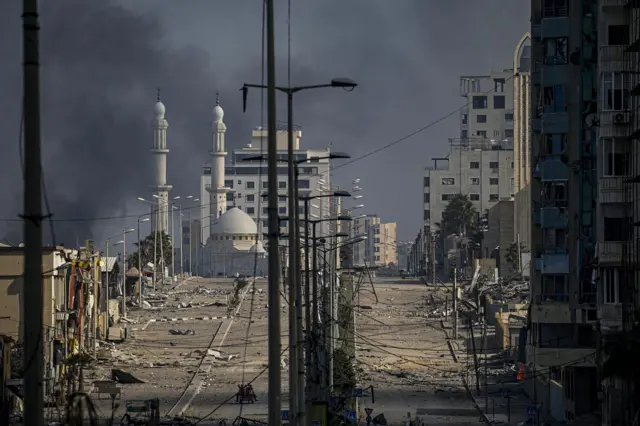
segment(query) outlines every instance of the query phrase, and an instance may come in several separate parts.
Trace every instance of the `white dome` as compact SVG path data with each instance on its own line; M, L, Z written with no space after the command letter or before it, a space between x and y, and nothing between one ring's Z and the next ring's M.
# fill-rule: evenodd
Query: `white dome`
M166 110L164 105L162 102L158 101L155 105L154 111L157 119L164 119Z
M233 207L218 218L218 220L213 224L211 233L218 235L223 234L246 235L257 235L257 226L253 219L240 209L236 207Z
M266 253L266 250L264 248L262 241L259 240L258 242L251 247L250 246L249 252L252 253L256 253L262 254Z
M214 122L222 122L224 117L224 112L220 105L216 105L213 110L213 116Z

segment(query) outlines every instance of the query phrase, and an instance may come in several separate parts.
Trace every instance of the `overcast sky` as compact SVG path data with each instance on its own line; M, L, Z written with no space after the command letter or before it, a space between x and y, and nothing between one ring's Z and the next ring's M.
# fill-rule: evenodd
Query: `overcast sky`
M198 195L200 174L211 145L211 113L218 90L228 126L227 147L236 148L248 143L252 128L261 124L259 92L250 93L247 113L243 114L239 89L244 82L260 83L262 3L257 0L49 0L41 2L42 99L44 168L52 212L55 218L99 218L139 214L149 211L136 197L150 197L152 161L148 150L152 141L151 126L157 86L161 88L169 123L168 182L174 185L174 195ZM336 77L349 77L360 84L356 91L326 90L302 93L295 98L295 123L303 127L303 147L332 147L357 158L422 127L464 104L458 93L460 75L489 73L492 69L510 68L515 46L529 26L529 0L292 0L291 17L292 84L318 84ZM447 138L458 136L457 115L393 147L336 170L333 183L348 185L352 179L361 178L363 213L377 213L383 221L397 221L399 239L412 239L422 225L422 175L430 157L446 154ZM0 188L0 218L15 218L22 209L18 143L19 137L21 84L21 0L0 0L0 137L3 184ZM136 227L136 218L59 222L55 223L56 241L70 246L89 237L98 242L124 228ZM277 0L277 82L287 84L287 0ZM279 98L279 120L286 120L283 98ZM44 241L51 242L49 230Z

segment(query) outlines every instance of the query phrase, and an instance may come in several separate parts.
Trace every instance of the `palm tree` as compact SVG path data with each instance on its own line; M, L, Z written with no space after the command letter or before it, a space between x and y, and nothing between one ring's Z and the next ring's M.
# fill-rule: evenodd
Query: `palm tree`
M442 215L442 222L440 225L441 232L446 236L452 234L457 234L461 236L465 236L473 232L476 226L477 213L472 203L469 199L467 195L461 194L455 194L449 201Z
M170 265L172 257L172 249L170 237L163 231L159 231L155 237L153 233L146 237L145 239L133 244L137 247L140 246L141 262L142 266L146 265L149 263L160 266L161 264ZM128 263L133 266L138 267L138 253L136 248L136 251L128 256ZM155 262L154 259L154 241L156 242L155 253Z

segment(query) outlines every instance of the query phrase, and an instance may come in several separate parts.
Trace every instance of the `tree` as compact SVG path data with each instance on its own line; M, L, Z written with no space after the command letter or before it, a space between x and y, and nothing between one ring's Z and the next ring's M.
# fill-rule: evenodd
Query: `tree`
M512 272L518 272L519 266L521 260L518 255L518 247L517 242L512 242L509 246L506 251L505 258L506 262L508 263L510 267ZM528 249L524 243L520 243L520 255Z
M143 267L149 263L156 265L161 269L161 260L164 259L164 265L171 265L172 251L171 238L163 231L158 231L155 238L153 233L148 236L143 240L133 244L137 247L140 246L141 259ZM136 248L136 251L128 256L127 259L129 265L138 268L138 252ZM156 259L154 263L154 239L156 244L155 251Z
M477 214L475 209L472 203L469 199L467 195L461 194L455 194L449 201L442 215L442 221L440 224L441 234L445 237L451 234L456 234L463 236L471 233L475 230Z

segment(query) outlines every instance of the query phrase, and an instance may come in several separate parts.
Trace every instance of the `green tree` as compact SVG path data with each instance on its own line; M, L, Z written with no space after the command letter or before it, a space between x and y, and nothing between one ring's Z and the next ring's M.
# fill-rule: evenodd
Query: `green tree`
M451 234L457 234L461 236L465 236L475 231L477 214L472 202L469 199L467 195L461 194L455 194L449 201L442 215L442 221L440 224L441 234L445 237Z
M509 246L506 251L505 258L506 261L509 265L512 272L517 272L519 268L520 261L518 257L518 247L517 242L512 242ZM528 249L524 243L520 243L520 255Z
M164 259L164 266L171 265L172 253L171 237L163 231L159 231L154 239L154 232L145 238L145 239L134 244L136 247L136 251L130 254L127 258L128 263L130 267L132 266L138 268L138 254L137 247L140 246L141 262L143 267L149 263L156 265L161 269L161 259ZM155 253L156 257L154 263L154 241L156 242Z

